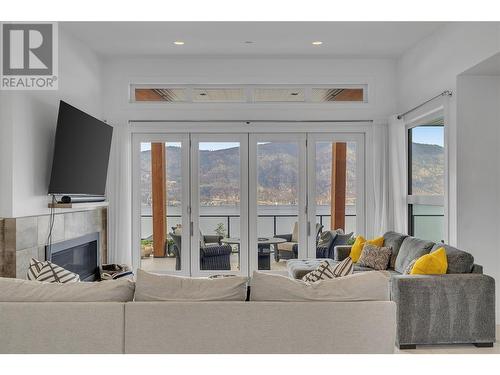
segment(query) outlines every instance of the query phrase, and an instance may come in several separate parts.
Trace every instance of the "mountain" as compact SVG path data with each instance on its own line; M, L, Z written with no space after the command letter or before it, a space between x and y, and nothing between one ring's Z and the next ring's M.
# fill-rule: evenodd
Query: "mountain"
M297 204L297 189L298 169L297 158L298 152L297 147L290 143L263 143L258 145L258 202L263 205L290 205ZM212 151L204 150L200 151L200 174L199 178L200 200L203 206L214 206L233 205L238 202L240 189L239 182L240 175L239 166L239 147ZM444 168L444 153L443 146L413 143L412 147L413 163L413 193L422 194L443 194ZM330 205L331 163L331 142L318 142L316 151L317 205ZM167 169L167 198L170 206L179 204L181 196L181 151L179 147L168 146L166 151ZM151 151L141 151L141 199L143 204L151 206ZM348 204L354 204L356 195L356 182L355 143L348 143L347 154L347 175L346 200Z

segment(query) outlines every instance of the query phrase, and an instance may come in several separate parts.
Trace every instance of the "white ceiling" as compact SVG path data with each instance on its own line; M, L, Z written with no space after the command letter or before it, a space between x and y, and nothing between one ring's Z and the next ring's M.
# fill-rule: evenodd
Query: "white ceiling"
M397 57L445 23L439 22L62 22L60 25L100 54L107 57L148 55L153 56L242 56L246 57L287 56L389 58ZM310 43L320 40L324 43L316 47ZM182 41L186 43L181 46L174 45L173 41ZM244 41L252 41L251 45Z

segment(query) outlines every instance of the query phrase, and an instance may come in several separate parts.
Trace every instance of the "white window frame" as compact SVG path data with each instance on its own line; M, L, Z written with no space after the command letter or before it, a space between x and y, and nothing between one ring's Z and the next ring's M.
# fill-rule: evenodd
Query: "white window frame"
M249 218L248 209L248 134L225 134L203 133L191 134L191 187L191 220L190 227L192 231L191 238L191 272L192 276L207 276L215 274L237 274L246 276L248 268L248 235L247 231ZM199 221L200 217L199 198L199 142L240 142L240 246L239 250L240 260L240 270L200 270L200 230Z
M250 189L249 194L249 216L256 219L249 222L250 276L254 270L258 270L258 244L257 240L258 236L257 223L258 218L257 199L257 172L258 168L257 159L257 142L273 142L288 143L297 142L298 146L298 173L299 177L298 184L298 221L299 231L298 258L303 260L307 255L307 227L306 204L307 187L306 166L306 133L254 133L249 135L249 182L255 181L255 189ZM272 273L278 271L268 270L260 270L260 272L265 272Z
M182 199L181 204L182 220L182 228L189 228L190 177L189 174L190 157L189 150L189 135L180 133L160 134L136 133L132 135L132 231L132 263L134 269L140 268L141 262L141 254L140 250L141 242L141 206L140 183L140 145L144 142L160 143L173 142L182 142L181 150L182 158L181 163ZM154 272L160 273L182 275L186 276L190 275L190 239L188 230L182 230L181 239L183 246L181 250L181 270L159 270Z
M406 160L405 167L406 182L405 186L406 196L406 221L409 225L408 209L409 205L418 205L443 206L444 210L444 224L443 232L444 236L443 240L447 243L449 242L449 215L448 202L449 182L448 172L449 168L448 157L448 119L444 104L441 104L433 108L424 112L419 112L409 119L405 119L405 156ZM409 150L408 135L409 130L421 126L425 125L439 117L443 117L444 121L443 129L444 137L444 195L437 196L413 195L409 195L408 186L410 182L409 170L410 156ZM408 224L408 233L411 229Z
M316 241L315 234L316 212L316 142L356 142L356 233L362 234L366 234L365 207L365 135L362 133L328 133L314 134L308 134L307 144L308 154L308 202L307 206L308 216L308 230L309 234L308 241L308 257L316 257Z

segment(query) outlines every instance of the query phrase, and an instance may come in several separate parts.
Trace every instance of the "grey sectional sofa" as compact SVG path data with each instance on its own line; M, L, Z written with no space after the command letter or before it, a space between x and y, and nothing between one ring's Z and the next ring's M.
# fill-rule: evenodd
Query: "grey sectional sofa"
M397 345L403 349L410 349L422 344L445 344L470 343L482 347L491 347L495 341L495 280L491 277L483 274L481 266L474 263L474 259L471 254L448 245L423 240L394 232L386 232L384 236L384 246L390 246L393 251L388 270L391 274L391 298L397 305ZM448 270L446 275L403 275L404 270L413 260L442 246L446 249L448 261ZM321 260L290 260L287 265L290 277L300 278L318 265ZM334 250L334 258L329 260L333 263L345 259L350 254L350 246L337 246ZM354 265L354 272L370 271L370 268Z

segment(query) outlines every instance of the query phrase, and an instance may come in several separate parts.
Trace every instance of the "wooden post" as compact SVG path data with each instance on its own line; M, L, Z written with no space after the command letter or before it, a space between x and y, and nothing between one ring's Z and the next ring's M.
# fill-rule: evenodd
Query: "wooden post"
M167 232L166 213L166 174L165 143L151 143L151 154L152 188L152 209L153 231L153 241L154 257L164 257L165 255L166 236Z
M331 229L333 230L341 228L341 229L345 230L345 213L346 191L346 154L347 144L343 142L332 143L332 165L331 188Z

